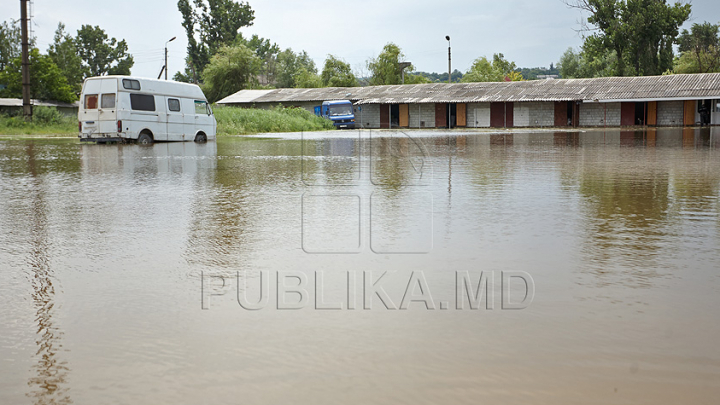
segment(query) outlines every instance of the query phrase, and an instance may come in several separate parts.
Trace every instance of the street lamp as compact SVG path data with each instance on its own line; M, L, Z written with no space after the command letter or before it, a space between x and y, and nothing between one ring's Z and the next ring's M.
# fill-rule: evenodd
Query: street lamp
M448 42L448 84L452 83L451 82L451 50L450 37L451 36L447 35L445 37ZM449 130L451 127L451 105L452 104L448 103L448 104L447 126Z
M168 80L168 55L167 44L170 42L174 41L176 38L177 37L172 37L171 39L165 42L165 80Z

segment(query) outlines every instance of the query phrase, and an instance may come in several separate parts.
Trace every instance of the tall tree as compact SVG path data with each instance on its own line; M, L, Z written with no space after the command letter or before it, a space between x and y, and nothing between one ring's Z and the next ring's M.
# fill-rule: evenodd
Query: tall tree
M296 72L295 77L295 87L300 88L318 88L323 87L323 83L321 77L315 73L307 70L308 69L304 67L300 67L300 69Z
M349 64L336 57L333 55L328 55L325 61L321 76L323 85L327 87L353 87L357 86L357 80Z
M56 30L53 43L48 47L48 55L57 66L66 78L68 83L77 94L81 91L82 82L84 78L83 71L82 59L78 53L74 38L65 32L65 25L61 22Z
M261 65L262 61L256 56L254 52L244 45L240 44L232 47L228 46L219 49L203 72L203 89L209 100L214 102L238 91L257 85L257 78Z
M236 43L240 28L253 25L254 13L247 2L238 2L231 0L192 0L192 4L187 0L178 0L178 7L183 19L182 24L186 31L188 42L188 54L186 62L195 79L200 78L202 72L212 56L221 48Z
M680 56L676 59L674 73L701 73L720 72L720 24L717 25L706 22L702 24L693 24L690 32L684 29L677 40L679 47Z
M515 63L505 59L503 53L493 54L492 62L483 56L475 60L473 64L466 74L463 75L461 82L489 82L512 81L518 81L522 80L522 76L520 72L516 71L517 68Z
M653 75L660 74L672 68L673 54L672 46L678 35L680 26L690 17L691 5L677 2L670 6L666 0L564 0L568 6L582 10L588 13L587 23L582 24L581 30L594 33L585 38L587 58L604 58L612 51L617 56L613 74L620 76ZM592 49L596 54L589 53Z
M10 22L4 21L0 26L0 70L4 69L6 65L21 54L21 30L18 21L11 21Z
M297 76L303 68L308 72L317 75L317 69L314 62L305 51L299 53L295 53L289 48L277 54L277 66L276 85L280 88L288 88L297 87Z
M108 74L113 75L130 75L130 70L134 63L132 56L128 54L128 47L125 40L118 41L116 38L109 38L103 29L98 26L83 25L78 31L75 41L75 45L79 55L83 61L84 77L101 76Z
M280 51L279 46L268 39L254 35L248 40L246 40L239 35L236 41L244 44L249 48L254 51L257 56L262 60L262 65L260 71L260 85L269 85L275 82L275 77L277 73L277 56Z
M608 77L615 75L617 64L617 56L615 51L604 49L598 50L592 48L592 43L586 42L579 52L575 52L572 48L568 48L561 57L558 63L557 68L561 77L566 79L577 78Z
M400 62L404 62L405 56L397 45L393 43L387 43L384 47L382 52L375 58L370 59L366 64L371 73L370 85L384 85L401 84L402 80L400 66ZM415 69L412 65L407 68L409 72Z
M77 98L72 88L68 83L61 71L49 56L45 55L41 55L37 48L33 48L29 53L30 67L31 93L31 97L40 100L48 100L66 102L70 103L76 100ZM17 98L22 97L22 75L21 71L22 61L22 57L16 57L10 61L0 73L0 83L6 83L8 87L0 91L0 97Z

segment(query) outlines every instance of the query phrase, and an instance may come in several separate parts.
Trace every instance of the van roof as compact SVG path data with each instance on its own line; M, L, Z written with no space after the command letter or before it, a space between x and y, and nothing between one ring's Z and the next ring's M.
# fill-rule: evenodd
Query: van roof
M86 78L85 81L91 81L107 79L125 79L138 80L141 84L141 91L154 92L152 93L171 95L192 97L206 99L202 91L199 86L195 84L179 82L170 80L166 81L157 79L133 76L115 75L111 75L107 76L98 76Z

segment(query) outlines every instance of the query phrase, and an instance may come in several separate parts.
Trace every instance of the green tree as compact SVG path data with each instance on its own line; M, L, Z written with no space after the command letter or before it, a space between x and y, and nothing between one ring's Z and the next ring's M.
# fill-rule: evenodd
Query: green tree
M77 97L61 71L49 56L40 54L40 52L37 48L33 48L29 53L30 69L31 93L31 98L42 100L50 100L70 103L75 101ZM0 91L0 97L14 98L18 98L22 97L22 57L16 57L10 61L0 73L0 83L6 83L8 87Z
M113 75L130 75L130 68L134 65L133 57L127 53L128 49L127 44L124 39L119 41L115 38L109 38L103 29L98 26L83 25L78 31L75 40L75 45L79 55L83 61L83 72L85 78L94 76Z
M186 31L188 42L188 54L186 60L187 67L185 76L192 75L193 81L197 81L213 55L219 51L222 47L236 44L237 37L241 35L239 31L242 27L252 26L254 18L254 12L247 2L238 2L231 0L191 0L178 0L178 7L183 19L182 24Z
M333 55L329 54L325 61L321 76L323 85L327 87L353 87L357 86L357 80L349 64Z
M323 87L323 83L321 77L315 73L311 72L304 67L302 67L295 73L295 87L300 88L318 88Z
M517 71L516 64L505 59L503 53L493 54L492 62L483 56L475 60L473 64L466 74L464 74L461 80L463 82L489 82L512 81L517 81L522 80L522 75Z
M587 23L582 25L582 30L595 32L585 39L584 51L587 59L607 60L614 51L615 58L614 75L622 76L653 75L662 73L673 67L673 51L672 46L678 36L679 28L689 17L691 10L690 4L683 4L678 2L673 5L668 5L666 0L565 0L568 6L582 10L588 13Z
M82 84L84 78L82 60L78 53L74 38L65 32L65 24L59 23L54 36L54 41L48 49L48 55L62 72L68 83L76 93L80 93Z
M413 72L408 72L410 73L405 73L404 82L404 84L415 84L432 83L432 80L425 76L424 75Z
M13 59L20 56L21 52L21 30L17 21L11 21L10 22L4 21L0 26L0 70L4 69L6 65L10 63Z
M262 38L257 35L253 35L250 40L245 40L240 36L238 36L238 40L245 44L249 48L254 51L257 56L262 60L262 64L260 74L263 78L260 84L263 85L268 85L275 82L275 77L277 74L277 56L280 51L279 47L276 43L272 43L269 39Z
M677 42L679 46L680 56L675 60L674 73L701 73L720 72L720 26L706 22L702 24L693 24L690 32L684 29L678 38Z
M397 45L393 43L389 43L384 46L383 50L377 58L372 58L367 62L367 66L371 74L370 85L386 85L401 84L401 80L400 62L404 62L405 56ZM414 67L411 64L406 70L413 71Z
M238 91L258 85L257 76L261 67L262 61L257 57L253 51L244 45L228 46L220 48L203 71L203 90L210 101L214 102Z
M296 54L289 48L277 54L277 62L276 85L280 88L290 88L297 87L297 75L303 68L308 72L317 75L317 69L314 62L305 51Z

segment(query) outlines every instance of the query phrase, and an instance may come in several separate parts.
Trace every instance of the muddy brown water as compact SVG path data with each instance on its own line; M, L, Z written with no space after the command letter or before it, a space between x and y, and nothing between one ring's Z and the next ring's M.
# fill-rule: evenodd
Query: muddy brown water
M101 403L105 404L212 403L384 404L495 403L514 404L715 403L720 393L720 200L720 128L691 130L548 132L334 132L223 138L206 144L81 145L75 140L0 140L0 404Z

